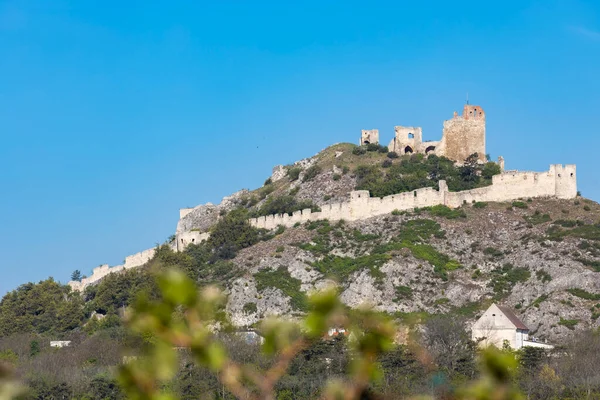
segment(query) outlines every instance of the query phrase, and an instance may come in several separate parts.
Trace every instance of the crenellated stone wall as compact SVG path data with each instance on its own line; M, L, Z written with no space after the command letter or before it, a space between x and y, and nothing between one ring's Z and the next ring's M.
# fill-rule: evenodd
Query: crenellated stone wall
M79 281L71 281L68 283L72 290L78 291L82 291L89 285L97 282L109 274L122 271L128 269L135 268L143 265L153 258L156 251L155 247L126 257L123 265L121 265L110 267L107 263L93 269L92 275Z
M401 193L380 198L370 196L368 191L353 191L348 202L331 204L323 206L320 212L313 212L309 209L295 212L291 215L285 214L271 215L250 219L250 224L256 228L273 229L280 225L288 227L301 223L322 219L353 221L390 213L395 210L406 210L437 205L445 205L451 207L458 207L465 203L470 203L476 201L495 202L510 201L521 198L534 197L544 197L573 198L577 196L576 175L576 165L551 165L548 172L524 172L508 171L492 177L492 185L481 188L458 192L449 192L445 181L441 180L439 184L439 191L432 188L422 188L409 192Z
M529 172L507 171L492 177L492 185L480 188L458 192L450 192L444 180L439 181L439 191L429 187L383 197L371 197L368 191L352 191L348 202L336 203L322 206L321 211L312 213L310 209L295 212L291 215L285 214L271 215L250 219L249 223L254 227L272 230L280 225L290 227L298 223L325 219L354 221L391 213L395 210L407 210L438 205L444 205L455 208L464 204L478 201L487 202L501 202L533 197L555 197L565 199L577 197L576 165L550 165L549 170L544 172ZM68 283L73 290L82 291L85 287L98 281L109 274L140 266L146 263L154 256L156 249L151 248L127 257L123 265L112 267L102 265L94 269L92 275L80 282L74 281ZM191 243L197 244L210 238L210 233L197 230L182 231L179 224L175 242L172 246L174 251L182 251ZM187 209L181 213L181 219L188 219Z

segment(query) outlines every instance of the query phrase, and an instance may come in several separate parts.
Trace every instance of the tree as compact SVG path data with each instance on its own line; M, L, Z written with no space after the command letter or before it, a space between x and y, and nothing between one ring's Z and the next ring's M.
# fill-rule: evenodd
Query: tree
M71 275L71 279L72 281L76 281L80 282L82 279L82 275L80 270L75 270Z
M475 372L475 345L466 329L464 321L454 316L441 315L432 317L425 323L423 335L423 345L430 353L440 369L451 374L459 374L469 377L473 377Z

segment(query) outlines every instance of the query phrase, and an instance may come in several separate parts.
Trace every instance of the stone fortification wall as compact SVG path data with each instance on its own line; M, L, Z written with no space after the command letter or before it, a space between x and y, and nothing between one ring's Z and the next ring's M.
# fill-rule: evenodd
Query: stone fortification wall
M382 198L370 197L369 191L352 191L348 202L324 205L320 212L313 212L309 209L294 212L291 216L287 214L271 215L248 220L252 226L265 229L273 229L280 225L290 227L296 224L323 219L353 221L391 213L395 210L409 210L414 208L441 205L456 207L476 201L493 202L500 202L532 197L555 197L565 199L577 197L576 165L551 165L547 172L529 172L507 171L493 177L491 186L458 192L449 192L445 181L439 181L439 191L432 188L423 188L408 192L391 195ZM112 267L105 265L95 268L92 275L79 282L73 281L69 283L73 290L82 290L87 286L96 282L109 274L140 266L149 261L154 255L156 250L152 248L127 257L123 265ZM178 231L172 248L177 251L183 251L187 245L204 241L210 237L210 233L195 230Z
M184 232L176 234L176 251L182 251L190 244L198 244L206 240L210 237L210 232L201 232L196 230L194 231Z
M439 191L432 188L422 188L409 192L401 193L380 198L370 196L368 191L355 191L351 193L350 201L323 206L320 212L313 212L309 209L295 212L291 215L285 214L271 215L248 220L252 226L265 229L273 229L280 225L288 227L301 223L322 219L353 221L390 213L395 210L406 210L437 205L445 205L451 207L458 207L465 203L470 203L476 201L495 202L510 201L521 198L534 197L555 197L568 199L576 197L577 193L575 165L551 165L548 172L507 172L494 176L490 186L459 192L449 192L445 181L439 181Z
M89 285L97 282L109 274L119 272L128 269L138 267L146 263L153 258L156 250L154 247L126 257L123 265L121 265L110 267L109 265L105 264L93 269L92 275L79 281L71 281L68 283L72 290L78 291L82 291Z
M444 121L442 139L437 150L436 154L445 156L450 159L462 162L472 154L477 153L482 162L486 162L485 139L485 134L486 126L485 113L480 106L465 105L462 116L459 116L455 111L453 119Z

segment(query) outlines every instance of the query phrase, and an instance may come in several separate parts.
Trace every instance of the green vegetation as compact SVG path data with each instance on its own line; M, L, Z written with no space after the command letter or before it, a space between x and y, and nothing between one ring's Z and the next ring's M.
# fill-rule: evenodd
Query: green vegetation
M83 298L77 293L73 293L69 286L61 285L50 278L37 284L28 283L21 286L5 295L0 302L0 336L6 336L19 333L43 333L56 334L69 331L80 326L85 316L83 308Z
M448 206L442 205L436 205L436 206L421 208L420 210L429 212L430 215L435 216L444 217L448 219L466 218L466 213L461 208L455 209L449 208Z
M544 294L540 296L535 300L531 303L531 306L538 308L539 308L541 304L549 298L549 295L545 294Z
M534 225L537 225L543 223L548 222L552 220L549 214L543 214L538 210L536 210L533 215L529 216L524 216L524 219L528 222Z
M480 201L473 203L473 207L479 209L484 208L488 206L488 203L486 202L478 202Z
M510 293L513 287L518 283L524 283L531 277L531 273L527 268L519 267L514 267L511 263L507 263L500 267L492 270L492 278L488 286L493 288L496 298L502 298Z
M486 247L483 251L484 254L490 256L494 258L500 258L504 257L504 253L501 251L492 247Z
M382 197L393 194L414 190L419 188L428 187L438 188L438 180L446 180L450 191L466 190L489 185L491 184L491 177L501 172L496 163L488 163L483 165L477 164L475 155L468 158L463 166L456 167L453 161L446 158L433 155L426 157L421 154L415 154L391 166L384 171L377 165L359 165L355 171L358 180L356 190L369 190L373 197Z
M544 283L547 283L551 281L552 279L551 275L545 270L543 269L539 269L541 270L536 271L536 278Z
M448 280L448 272L455 270L461 267L459 262L440 252L430 245L426 243L431 236L438 238L444 238L445 232L440 229L440 225L436 221L425 219L415 219L403 223L401 232L388 243L377 246L372 252L381 254L389 252L393 250L409 249L415 258L429 262L434 268L436 275L443 280Z
M600 300L600 294L596 294L590 293L582 289L576 288L572 288L574 289L567 289L567 292L574 296L587 300Z
M310 209L314 212L319 211L319 208L313 204L311 200L300 201L291 195L282 195L284 196L273 197L269 197L257 212L251 213L248 215L252 217L265 216L275 214L292 214L293 212L305 209Z
M410 287L401 285L396 287L395 288L395 292L396 296L395 301L408 300L413 298L413 291Z
M261 270L254 275L256 282L258 291L262 291L267 288L272 287L281 290L284 294L290 298L290 304L293 310L305 311L307 306L305 293L300 291L301 281L291 276L286 267L281 266L276 270Z
M527 209L528 207L527 203L526 203L522 201L513 201L511 205L513 207L523 209Z
M556 241L560 241L569 236L573 237L595 241L600 241L600 224L588 225L583 224L580 222L575 222L576 226L571 229L564 229L554 224L546 230L547 239ZM561 224L570 225L571 221L559 220L555 222L561 221Z
M573 319L564 319L561 317L559 322L558 324L566 327L571 330L574 330L576 325L579 323L579 320Z
M600 273L600 261L587 259L582 257L578 257L574 259L584 265L589 267L595 271Z
M251 314L257 313L258 307L257 309L257 304L254 302L249 302L245 304L244 303L243 309L244 313Z
M391 256L387 254L373 254L366 256L362 256L355 258L334 256L330 255L325 256L322 260L318 260L311 264L315 269L330 278L342 283L346 282L349 277L355 272L365 269L369 270L370 275L375 278L377 282L382 282L384 275L379 269L384 263L391 259Z
M578 220L570 220L560 219L555 221L554 220L553 224L558 225L562 227L568 228L572 228L576 226L583 226L584 224L582 221Z
M292 182L298 180L300 175L302 171L302 169L298 167L293 167L289 169L288 168L287 175Z
M323 171L319 165L313 165L307 169L304 175L302 180L303 182L307 182L313 179Z

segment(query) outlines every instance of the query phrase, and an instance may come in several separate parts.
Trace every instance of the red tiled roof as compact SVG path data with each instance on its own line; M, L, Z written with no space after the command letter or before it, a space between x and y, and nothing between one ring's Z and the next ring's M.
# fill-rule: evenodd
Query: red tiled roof
M517 329L525 330L529 330L529 328L507 307L498 305L497 307L501 310L506 317L514 324Z

